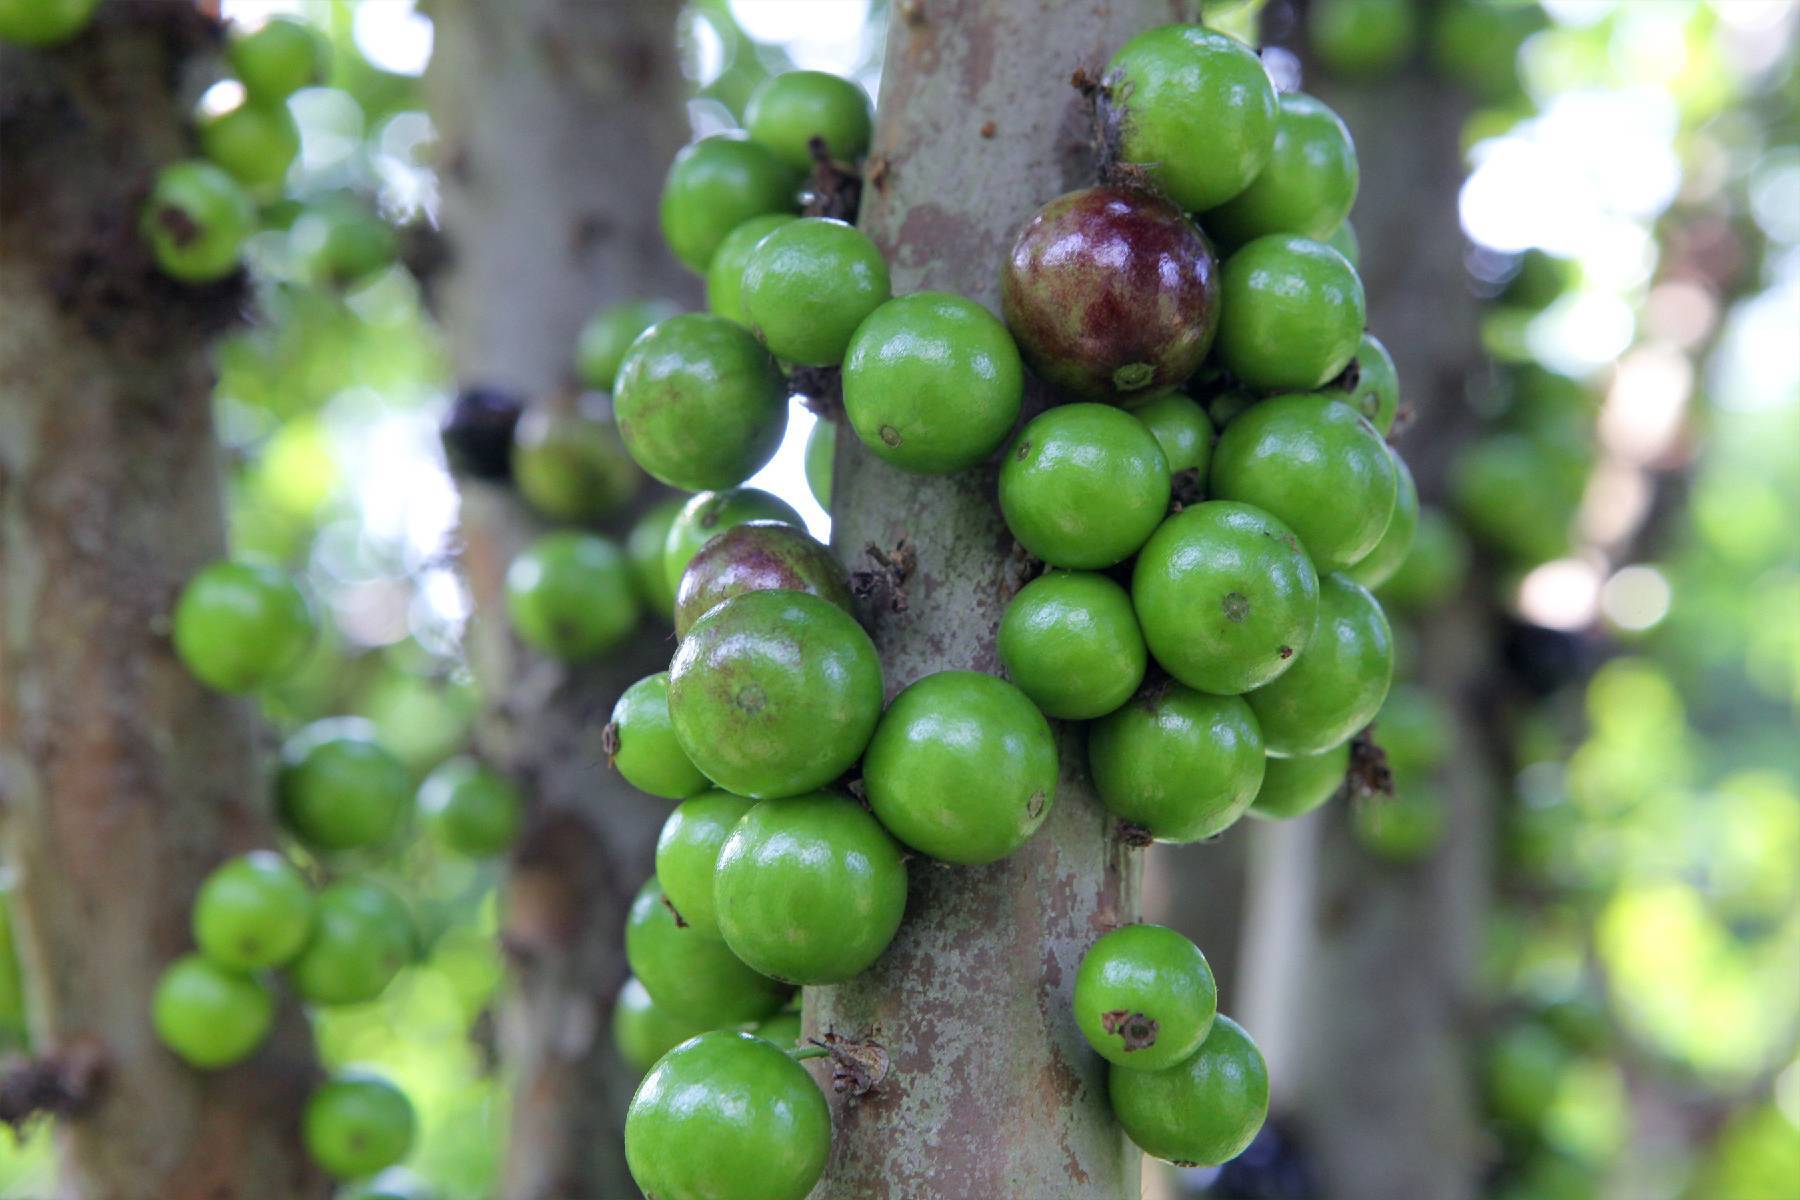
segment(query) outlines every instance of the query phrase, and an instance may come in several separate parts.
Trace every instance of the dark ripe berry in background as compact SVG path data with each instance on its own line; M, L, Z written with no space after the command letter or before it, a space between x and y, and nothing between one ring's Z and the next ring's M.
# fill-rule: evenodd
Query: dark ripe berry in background
M458 395L441 428L441 437L450 466L458 473L480 479L499 482L511 478L511 453L514 431L523 410L523 398L515 393L496 388L476 385L464 388Z

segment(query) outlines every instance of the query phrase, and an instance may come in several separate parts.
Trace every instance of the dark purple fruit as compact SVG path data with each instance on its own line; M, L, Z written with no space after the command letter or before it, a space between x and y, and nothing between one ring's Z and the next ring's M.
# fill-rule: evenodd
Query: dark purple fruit
M847 573L827 549L804 531L778 521L760 520L733 527L710 540L691 560L683 574L676 601L675 628L681 638L698 619L724 601L747 592L777 590L808 592L851 612Z
M474 478L504 482L511 477L511 457L514 432L523 410L523 398L516 393L484 386L471 386L461 389L439 432L452 470Z
M1200 229L1170 202L1147 193L1100 185L1067 194L1046 204L1028 221L1011 250L1002 275L1002 312L1029 366L1043 379L1074 398L1111 402L1147 397L1179 387L1199 366L1213 343L1219 312L1216 260Z

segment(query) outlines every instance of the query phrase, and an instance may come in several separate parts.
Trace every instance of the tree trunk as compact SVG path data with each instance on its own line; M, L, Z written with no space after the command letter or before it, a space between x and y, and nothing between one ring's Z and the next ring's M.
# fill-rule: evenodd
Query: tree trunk
M1485 730L1493 715L1485 694L1496 674L1492 613L1474 592L1416 623L1418 681L1446 704L1458 737L1442 782L1448 818L1445 836L1429 858L1413 866L1382 866L1359 846L1342 803L1294 823L1254 829L1252 898L1245 936L1251 997L1250 1028L1269 1053L1277 1107L1294 1116L1319 1180L1334 1200L1389 1200L1400 1195L1462 1200L1476 1195L1483 1156L1471 1061L1477 999L1475 973L1490 886L1491 804L1498 771ZM1308 79L1306 87L1335 108L1352 129L1360 157L1362 188L1355 212L1372 329L1394 353L1411 421L1398 441L1428 503L1442 500L1445 463L1475 427L1464 393L1480 351L1456 205L1463 176L1460 136L1467 104L1456 88L1417 69L1368 84Z
M299 1147L299 1112L315 1076L308 1034L290 1005L268 1044L243 1066L207 1075L184 1066L154 1038L150 995L163 968L191 948L187 914L202 877L226 855L273 843L254 704L205 691L177 662L167 636L169 610L187 577L225 552L220 471L210 414L209 341L247 302L241 278L205 288L185 288L157 274L136 232L136 218L157 168L190 155L188 112L218 45L218 27L183 0L104 5L89 31L52 52L0 48L0 117L8 174L0 211L0 603L0 788L40 1070L57 1077L47 1107L60 1112L61 1194L74 1200L208 1200L323 1197L330 1189Z
M869 972L841 986L806 989L806 1027L876 1040L888 1050L892 1070L877 1092L858 1101L834 1099L834 1151L818 1196L830 1200L914 1197L1030 1197L1113 1200L1139 1194L1139 1158L1109 1113L1103 1061L1081 1040L1069 1006L1076 966L1094 937L1138 914L1138 863L1092 794L1079 728L1062 728L1063 770L1051 815L1027 846L998 864L972 869L913 859L906 920L891 948ZM896 293L943 288L996 306L1002 260L1019 228L1041 203L1094 180L1090 123L1069 78L1078 66L1097 75L1116 46L1142 27L1183 17L1180 4L941 1L895 5L860 223L887 255ZM853 568L866 567L865 548L909 546L917 559L903 582L904 612L887 603L865 614L881 654L889 695L923 675L946 669L999 670L993 642L998 620L1018 582L1011 540L996 508L994 466L940 478L908 474L882 463L847 435L838 439L832 545Z
M665 251L655 215L663 170L688 135L684 84L676 58L674 1L596 4L588 0L442 0L433 7L437 38L426 84L442 146L443 213L452 255L438 297L460 383L499 387L550 404L570 376L579 326L602 304L640 296L693 300L698 288ZM631 895L652 870L654 840L668 805L635 792L608 768L600 737L614 700L637 677L665 668L673 647L665 625L655 624L596 666L569 669L523 651L507 632L501 586L506 564L534 529L512 493L473 482L463 488L465 561L477 609L470 650L491 702L478 734L482 749L525 783L533 807L505 885L501 936L514 970L502 1020L502 1051L516 1088L504 1192L512 1200L635 1195L622 1156L621 1123L636 1077L614 1053L609 1027L612 999L626 974L620 933Z

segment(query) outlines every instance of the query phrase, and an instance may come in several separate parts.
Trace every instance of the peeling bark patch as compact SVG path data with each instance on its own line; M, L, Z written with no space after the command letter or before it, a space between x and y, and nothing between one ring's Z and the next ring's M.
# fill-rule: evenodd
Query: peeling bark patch
M1156 1020L1141 1012L1122 1010L1113 1010L1101 1014L1102 1029L1108 1034L1120 1036L1123 1050L1127 1053L1151 1047L1156 1044L1160 1026Z

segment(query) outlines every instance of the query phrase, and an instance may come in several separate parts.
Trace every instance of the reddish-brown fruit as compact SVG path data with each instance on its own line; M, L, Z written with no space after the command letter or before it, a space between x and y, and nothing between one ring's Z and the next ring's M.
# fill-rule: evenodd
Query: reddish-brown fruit
M851 599L846 572L825 547L801 530L780 522L764 520L736 526L709 540L690 562L682 577L676 600L675 621L677 636L685 636L689 628L711 609L733 597L753 591L782 590L807 592L851 612Z
M1045 381L1075 398L1116 403L1151 396L1180 386L1201 364L1213 342L1219 307L1216 258L1198 227L1170 202L1148 193L1119 187L1098 186L1064 195L1045 205L1025 224L1002 271L1003 314L1029 366Z

